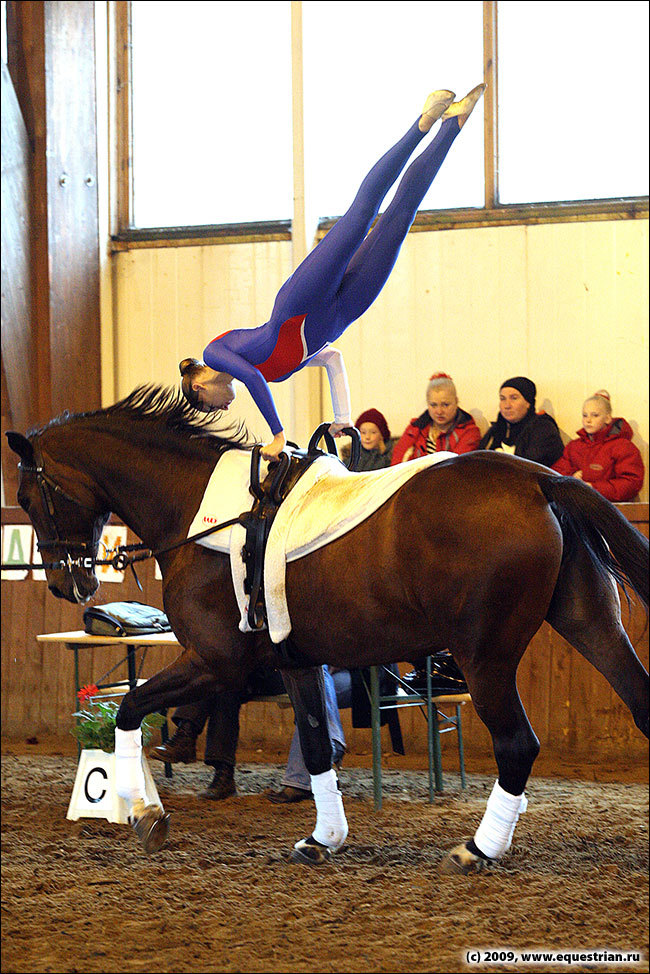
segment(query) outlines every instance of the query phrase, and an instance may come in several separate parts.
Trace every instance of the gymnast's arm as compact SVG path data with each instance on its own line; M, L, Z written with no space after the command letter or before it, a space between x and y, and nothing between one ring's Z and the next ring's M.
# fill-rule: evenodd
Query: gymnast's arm
M332 346L327 346L308 361L307 366L323 366L326 370L330 386L331 396L334 409L334 421L329 431L336 435L345 427L351 426L351 407L349 387L342 353Z
M224 372L243 382L248 390L270 428L274 438L271 444L267 444L263 447L262 454L267 460L277 456L286 443L283 427L275 406L268 383L256 367L247 362L242 356L225 347L217 338L204 349L203 358L205 364L216 371Z

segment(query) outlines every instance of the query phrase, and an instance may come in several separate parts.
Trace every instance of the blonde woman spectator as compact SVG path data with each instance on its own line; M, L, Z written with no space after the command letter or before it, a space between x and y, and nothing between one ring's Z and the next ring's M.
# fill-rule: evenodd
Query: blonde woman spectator
M412 420L393 449L392 465L440 451L446 451L461 454L477 449L481 438L480 431L472 416L459 406L456 388L452 379L447 373L438 372L432 375L426 390L427 410Z

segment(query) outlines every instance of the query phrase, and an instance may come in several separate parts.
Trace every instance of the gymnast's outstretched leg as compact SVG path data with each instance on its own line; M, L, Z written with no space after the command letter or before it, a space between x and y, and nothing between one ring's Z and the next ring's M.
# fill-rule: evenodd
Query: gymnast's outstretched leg
M420 205L461 128L483 92L485 85L479 85L443 115L442 125L431 144L413 161L404 174L391 203L350 260L338 292L338 314L344 328L368 309L381 291L391 272L403 242L414 220Z
M338 291L351 258L363 241L377 215L382 201L400 174L415 149L435 122L452 103L454 95L451 91L442 90L432 93L428 98L422 114L408 131L373 167L363 181L350 207L312 252L305 259L278 292L272 316L286 318L295 314L308 314L311 310L326 308Z

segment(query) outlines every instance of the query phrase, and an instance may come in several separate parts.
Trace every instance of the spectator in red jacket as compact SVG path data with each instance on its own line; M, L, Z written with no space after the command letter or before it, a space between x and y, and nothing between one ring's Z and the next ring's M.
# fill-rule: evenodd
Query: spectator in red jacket
M600 390L585 402L582 410L583 428L579 430L577 438L566 445L562 457L553 465L553 469L564 475L572 475L588 483L611 502L631 501L641 489L644 477L644 465L639 449L631 442L633 431L624 418L613 418L610 396L606 390Z
M480 431L473 418L469 413L459 407L456 389L452 379L447 373L437 372L431 377L426 392L427 410L418 417L412 420L393 449L391 465L418 458L441 450L461 454L477 449L481 438Z

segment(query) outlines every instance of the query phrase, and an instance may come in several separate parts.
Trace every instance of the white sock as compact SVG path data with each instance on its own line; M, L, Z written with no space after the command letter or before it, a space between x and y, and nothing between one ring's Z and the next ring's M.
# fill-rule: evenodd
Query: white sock
M132 731L124 731L115 727L115 785L117 794L131 805L136 801L140 800L146 802L146 793L144 773L142 766L142 736L140 728Z
M317 811L317 823L313 833L315 839L335 851L343 845L348 833L348 826L343 807L342 796L338 788L336 772L332 769L319 775L311 775L311 785Z
M496 781L488 801L485 813L474 837L474 842L483 854L492 859L500 858L510 847L515 829L519 816L527 809L527 800L524 793L516 796L504 791Z

